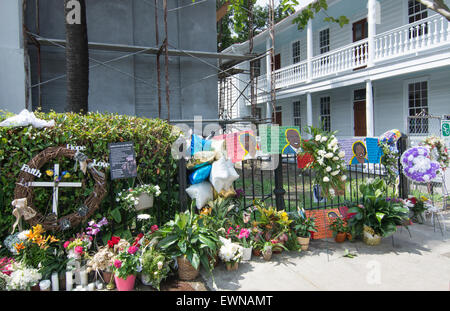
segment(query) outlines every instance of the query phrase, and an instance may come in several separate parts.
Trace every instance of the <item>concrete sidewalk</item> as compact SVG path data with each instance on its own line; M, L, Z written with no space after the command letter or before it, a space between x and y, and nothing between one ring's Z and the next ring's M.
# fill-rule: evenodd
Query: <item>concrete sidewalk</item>
M252 257L252 261L240 263L238 271L230 272L226 271L225 265L221 263L213 272L217 287L213 285L212 279L202 270L202 277L210 290L242 290L257 291L261 290L276 291L342 290L347 291L361 290L365 291L376 290L425 290L450 291L450 286L450 213L444 214L447 230L443 236L437 224L435 229L429 224L410 226L411 237L406 229L402 229L395 234L393 238L384 238L379 246L368 246L361 241L353 242L335 243L333 239L311 241L309 250L301 253L287 252L280 254L273 254L271 262L266 262L261 258ZM354 258L343 257L346 249L358 256Z

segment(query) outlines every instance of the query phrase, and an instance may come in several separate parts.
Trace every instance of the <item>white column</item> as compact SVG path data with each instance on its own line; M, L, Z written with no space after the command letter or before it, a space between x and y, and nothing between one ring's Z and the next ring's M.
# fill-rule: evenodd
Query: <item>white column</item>
M271 57L270 52L269 54L266 58L266 78L267 84L266 82L268 97L266 104L266 118L271 120L272 116L272 112L271 95L270 96L271 88L271 61ZM271 47L271 42L270 37L267 37L266 42L266 51L269 51Z
M376 1L378 0L368 0L368 67L372 67L374 65L375 49L375 39L376 31L377 15L379 12L377 13L377 5L379 5L380 4Z
M371 80L367 80L366 83L366 126L367 132L366 136L370 137L374 137L374 99L373 95L372 82Z
M312 104L312 97L310 92L309 92L306 94L307 98L307 126L312 126L313 124ZM309 136L308 138L310 138Z
M26 80L26 76L24 62L24 57L22 23L22 1L14 0L2 0L0 12L0 60L0 101L1 109L15 113L19 113L22 109L26 108L25 95L26 88L25 84Z
M313 48L313 34L312 25L312 21L311 18L308 22L307 27L307 80L310 81L312 80L312 68Z

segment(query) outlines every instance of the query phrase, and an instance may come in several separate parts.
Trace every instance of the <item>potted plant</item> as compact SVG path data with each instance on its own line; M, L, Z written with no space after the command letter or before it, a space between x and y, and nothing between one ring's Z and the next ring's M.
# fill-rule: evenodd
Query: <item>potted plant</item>
M271 241L267 241L263 244L262 253L264 260L269 261L270 261L273 252L272 251L273 243L269 242Z
M341 217L337 217L331 221L330 225L329 225L332 231L334 236L337 243L341 243L345 241L347 237L348 227L347 228L346 223Z
M247 261L251 260L252 251L252 247L250 239L250 234L251 234L250 230L245 228L241 228L240 233L239 231L238 240L239 238L243 247L243 255L242 259L243 261Z
M141 280L144 285L150 285L160 291L160 284L168 275L170 271L170 264L173 260L155 247L153 246L147 248L143 251L142 258L142 265Z
M116 286L119 291L129 291L133 290L135 284L136 276L140 269L140 262L139 247L131 245L127 250L121 251L115 258L113 262L113 269L115 282Z
M164 226L154 233L155 237L159 239L158 246L166 253L177 258L178 268L178 275L181 280L193 280L198 276L200 264L211 273L214 263L209 259L215 257L219 241L217 233L203 223L203 219L198 215L192 212L193 205L191 205L191 211L176 214L175 219L168 222Z
M13 262L10 269L12 272L8 275L2 275L5 280L7 290L22 291L39 291L39 282L42 278L42 274L40 273L38 269L27 266L24 262Z
M231 239L227 239L220 237L220 242L221 240L222 245L219 250L219 257L225 262L227 270L229 271L233 271L238 269L238 265L241 260L242 260L243 252L243 247L238 244L231 241Z
M403 203L399 200L385 197L387 187L384 180L378 178L370 181L364 184L360 185L360 191L363 196L360 204L353 205L348 211L348 223L353 236L361 236L366 244L371 245L376 245L380 243L381 238L390 236L396 232L398 226L403 226L409 218L409 210L403 206Z
M298 242L301 246L301 250L305 251L308 249L312 231L313 232L317 232L315 222L315 218L311 218L307 217L299 211L293 215L293 221L291 224L291 230L296 234Z
M119 192L116 201L122 203L126 209L134 209L137 211L144 210L152 207L153 205L154 197L158 197L161 193L159 185L143 184L133 188L129 188L128 190L122 190L122 192Z

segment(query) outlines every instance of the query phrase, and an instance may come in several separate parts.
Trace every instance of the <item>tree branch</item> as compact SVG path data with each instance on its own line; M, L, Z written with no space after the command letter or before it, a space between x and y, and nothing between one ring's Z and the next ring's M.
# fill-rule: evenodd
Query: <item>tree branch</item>
M416 0L426 6L428 8L440 14L445 17L449 22L450 20L450 9L444 2L444 0Z

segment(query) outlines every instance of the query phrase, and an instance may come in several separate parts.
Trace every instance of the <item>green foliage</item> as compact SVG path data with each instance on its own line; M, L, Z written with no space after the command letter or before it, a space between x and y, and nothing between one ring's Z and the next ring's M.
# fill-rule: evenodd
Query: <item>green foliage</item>
M361 203L348 209L348 213L355 214L348 221L353 236L361 236L365 225L373 229L376 234L385 237L389 236L396 232L398 226L403 225L408 218L409 210L403 207L402 203L396 202L390 199L386 199L385 195L386 191L386 184L384 180L378 178L361 185L360 190L363 195Z
M154 247L150 247L143 252L142 259L142 273L146 275L151 285L156 289L160 290L160 284L168 275L170 271L170 264L172 259L167 256L162 252L158 250Z
M89 113L85 115L70 113L44 113L36 111L36 117L46 120L55 120L56 126L52 128L37 129L32 127L0 128L0 206L2 207L0 217L0 236L3 240L15 220L12 215L11 201L13 200L15 184L22 165L28 162L39 153L49 147L73 145L86 147L85 154L93 160L109 162L108 144L133 140L138 168L138 176L142 182L160 186L162 194L154 201L162 212L158 220L163 222L171 218L170 207L178 203L176 177L177 167L176 162L170 155L171 144L179 136L166 121L158 119L147 119L114 114ZM83 175L80 169L74 171L75 162L70 159L61 158L49 162L40 169L43 174L39 181L50 181L50 177L45 175L45 170L53 168L54 163L59 163L62 171L69 171L71 178L65 181L84 181L84 188L68 188L60 189L59 198L59 216L74 213L92 191L94 183L92 178ZM134 185L135 180L109 180L109 168L98 168L98 170L106 173L108 182L108 194L103 201L98 211L93 218L98 219L106 216L112 225L106 235L131 236L130 231L134 215L120 209L115 201L115 193ZM52 193L50 189L34 187L34 203L38 211L45 215L51 212L51 199ZM65 233L69 237L81 228L74 228ZM6 113L0 113L0 121L11 115ZM166 181L170 179L170 186ZM157 210L152 208L153 214Z
M350 230L349 229L346 224L346 223L342 218L338 217L334 219L333 219L330 224L329 226L333 233L335 235L339 233L346 233Z
M138 271L138 267L140 266L140 253L139 251L135 253L131 253L126 249L119 253L117 257L115 258L114 263L112 267L115 275L120 278L125 279L131 275L136 275ZM120 261L120 265L116 266L116 262Z
M171 256L185 256L196 270L201 265L210 272L213 267L210 258L214 258L217 252L219 243L219 239L216 232L210 228L203 224L203 219L199 216L191 211L187 211L175 215L175 219L168 222L153 234L161 239L158 243L158 247Z
M311 236L311 232L317 232L316 226L315 223L315 218L304 217L304 216L297 212L298 213L289 213L289 216L293 221L290 226L292 231L294 232L296 236L300 237L307 238Z

